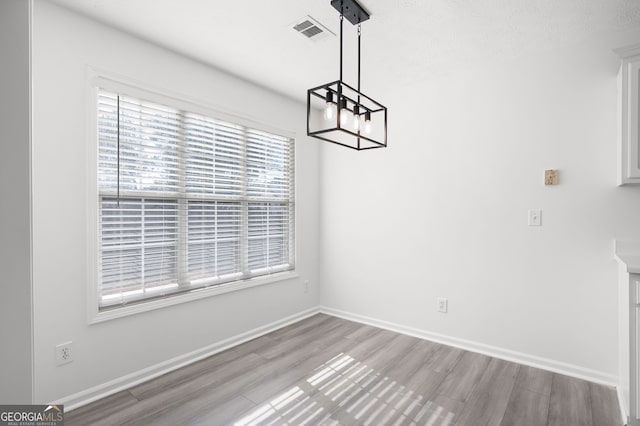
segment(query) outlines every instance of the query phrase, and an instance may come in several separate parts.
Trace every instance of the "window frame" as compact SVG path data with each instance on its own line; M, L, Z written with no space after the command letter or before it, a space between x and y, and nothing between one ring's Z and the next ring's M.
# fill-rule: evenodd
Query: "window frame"
M131 79L88 67L87 72L87 150L86 172L87 180L87 208L86 212L87 224L87 323L92 324L165 307L236 291L291 279L298 277L296 260L297 256L297 239L295 235L297 220L295 205L297 190L295 183L296 154L294 148L293 157L293 208L291 221L294 227L293 236L290 245L293 261L293 269L229 282L172 294L166 297L137 301L133 303L100 310L98 286L100 282L99 272L100 258L99 260L100 230L99 218L98 161L99 140L97 129L97 105L99 89L125 94L129 96L187 111L257 130L275 134L292 139L295 147L296 136L295 132L266 125L214 104L163 89L159 89Z

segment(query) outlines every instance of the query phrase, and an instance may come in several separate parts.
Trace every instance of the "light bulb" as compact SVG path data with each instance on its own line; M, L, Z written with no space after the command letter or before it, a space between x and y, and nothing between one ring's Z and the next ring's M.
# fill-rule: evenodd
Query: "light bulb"
M364 121L365 125L364 126L366 135L371 133L371 113L370 111L366 111L364 115Z
M348 111L349 110L344 109L342 111L341 109L340 116L341 126L343 127L347 125L349 116Z
M325 120L331 120L334 118L335 114L334 110L336 109L336 105L333 101L333 93L329 91L327 91L326 98L326 107L324 112L324 116Z
M346 99L342 98L340 102L340 125L341 127L345 127L348 123L349 111L347 107L347 103Z
M327 102L327 104L324 112L324 116L325 120L332 120L335 116L335 114L336 104Z
M353 109L353 129L358 132L360 125L359 106L356 104Z

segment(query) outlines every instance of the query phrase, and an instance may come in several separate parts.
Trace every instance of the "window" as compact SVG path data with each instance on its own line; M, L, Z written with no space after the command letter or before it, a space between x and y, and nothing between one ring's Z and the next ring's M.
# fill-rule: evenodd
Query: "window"
M97 171L98 213L98 307L102 310L153 298L236 282L294 269L294 141L290 138L217 119L209 116L99 89L97 100L98 164Z

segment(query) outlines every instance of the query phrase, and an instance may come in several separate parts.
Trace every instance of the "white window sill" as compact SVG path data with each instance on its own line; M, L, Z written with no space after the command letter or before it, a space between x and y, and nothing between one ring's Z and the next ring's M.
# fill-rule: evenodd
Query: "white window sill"
M172 295L167 297L146 302L142 302L97 312L89 320L89 324L93 324L153 310L213 296L228 293L271 283L292 279L299 277L298 273L295 271L286 271L265 276L261 276L245 280L223 284L206 288L196 289L185 293Z

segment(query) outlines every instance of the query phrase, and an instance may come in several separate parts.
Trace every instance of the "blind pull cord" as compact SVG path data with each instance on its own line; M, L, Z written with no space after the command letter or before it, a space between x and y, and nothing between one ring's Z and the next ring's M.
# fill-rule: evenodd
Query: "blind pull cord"
M120 205L120 95L117 95L117 202L118 208Z

